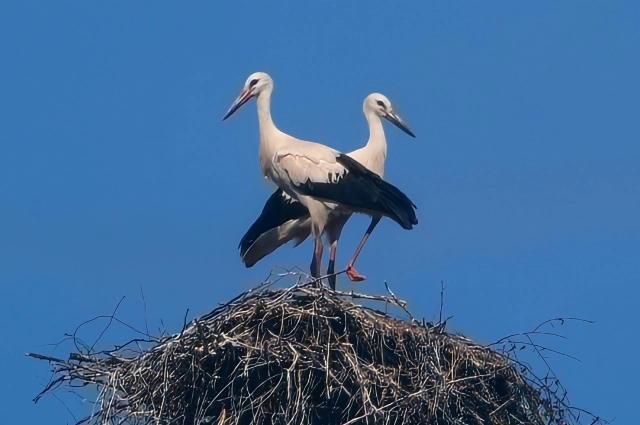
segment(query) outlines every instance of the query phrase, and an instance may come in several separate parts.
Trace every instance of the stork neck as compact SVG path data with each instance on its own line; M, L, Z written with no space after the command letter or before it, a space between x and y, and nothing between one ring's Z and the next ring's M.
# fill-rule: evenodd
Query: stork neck
M387 152L387 145L381 118L374 112L367 112L365 116L368 123L370 135L367 143L366 148L371 150L377 154L382 156L383 159L386 158Z
M262 173L265 177L269 177L272 168L271 159L274 152L278 149L281 139L278 135L280 133L273 122L270 110L270 101L272 89L267 87L256 99L259 124L260 143L259 156Z
M259 94L256 100L260 131L262 133L273 131L275 128L271 115L270 108L271 89L267 88L263 92Z

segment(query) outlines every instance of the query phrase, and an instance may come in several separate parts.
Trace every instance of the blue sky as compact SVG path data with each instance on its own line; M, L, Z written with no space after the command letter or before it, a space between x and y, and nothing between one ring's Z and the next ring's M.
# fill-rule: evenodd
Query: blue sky
M440 280L445 282L445 314L454 315L452 327L483 343L532 328L549 317L574 316L597 321L594 325L572 324L559 329L568 339L539 341L582 360L549 359L574 403L625 425L636 418L637 395L634 354L640 346L636 305L640 297L640 142L640 2L531 2L371 2L347 5L343 2L263 3L202 2L186 6L173 2L43 2L9 1L0 4L0 300L3 418L9 423L72 423L72 417L53 396L31 403L48 377L48 365L23 357L26 351L53 353L49 346L86 319L111 312L123 295L119 318L142 328L145 324L140 288L144 289L149 329L179 330L186 308L191 316L202 314L262 280L274 266L307 268L312 253L309 241L294 250L289 245L247 271L241 264L236 246L271 192L259 174L256 106L251 102L224 124L221 119L251 72L266 71L276 80L272 108L275 122L284 132L349 152L368 139L361 101L372 91L387 95L418 136L415 140L385 124L389 150L386 177L408 194L418 206L419 225L409 233L387 219L378 226L357 265L368 281L355 285L340 279L337 285L378 294L385 279L417 316L434 317L439 307ZM338 252L343 267L369 222L359 215L345 229ZM98 345L103 349L129 336L122 328L113 328ZM90 409L71 398L69 408L80 415ZM93 338L101 329L93 326L83 336ZM61 346L55 354L65 357L70 347Z

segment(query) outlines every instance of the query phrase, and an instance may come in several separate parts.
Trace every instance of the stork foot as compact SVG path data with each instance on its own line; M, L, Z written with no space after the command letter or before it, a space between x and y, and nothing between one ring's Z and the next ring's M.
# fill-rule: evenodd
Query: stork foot
M359 274L352 266L348 266L346 270L346 274L351 281L354 282L360 282L366 280L366 277Z

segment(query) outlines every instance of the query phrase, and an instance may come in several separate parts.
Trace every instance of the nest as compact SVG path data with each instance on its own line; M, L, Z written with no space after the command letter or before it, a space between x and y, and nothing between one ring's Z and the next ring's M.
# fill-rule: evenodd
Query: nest
M114 351L95 353L72 353L67 361L29 353L54 365L54 378L41 395L61 385L98 387L95 413L79 422L98 424L142 423L175 425L288 424L439 424L563 424L565 415L560 400L509 356L480 345L464 337L447 333L444 325L395 318L382 311L354 304L354 299L365 298L404 308L404 304L395 297L379 297L327 291L312 284L297 284L289 289L274 290L265 285L242 295L206 315L186 324L180 333L155 340L152 347L131 354L121 347Z

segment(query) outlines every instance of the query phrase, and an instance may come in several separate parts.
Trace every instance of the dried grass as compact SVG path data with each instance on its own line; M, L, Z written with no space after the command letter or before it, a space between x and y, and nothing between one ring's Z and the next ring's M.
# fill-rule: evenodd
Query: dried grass
M300 282L289 289L273 290L267 284L243 294L212 312L187 324L180 333L155 340L151 348L132 354L123 346L112 352L93 353L89 349L74 353L66 360L33 354L28 355L51 362L54 368L54 378L41 395L63 385L95 385L99 390L95 414L79 422L99 424L270 424L439 424L561 424L579 419L563 397L508 353L495 351L461 336L447 333L444 325L397 319L384 312L354 304L354 299L365 298L404 309L404 304L394 296L385 297L333 292Z

